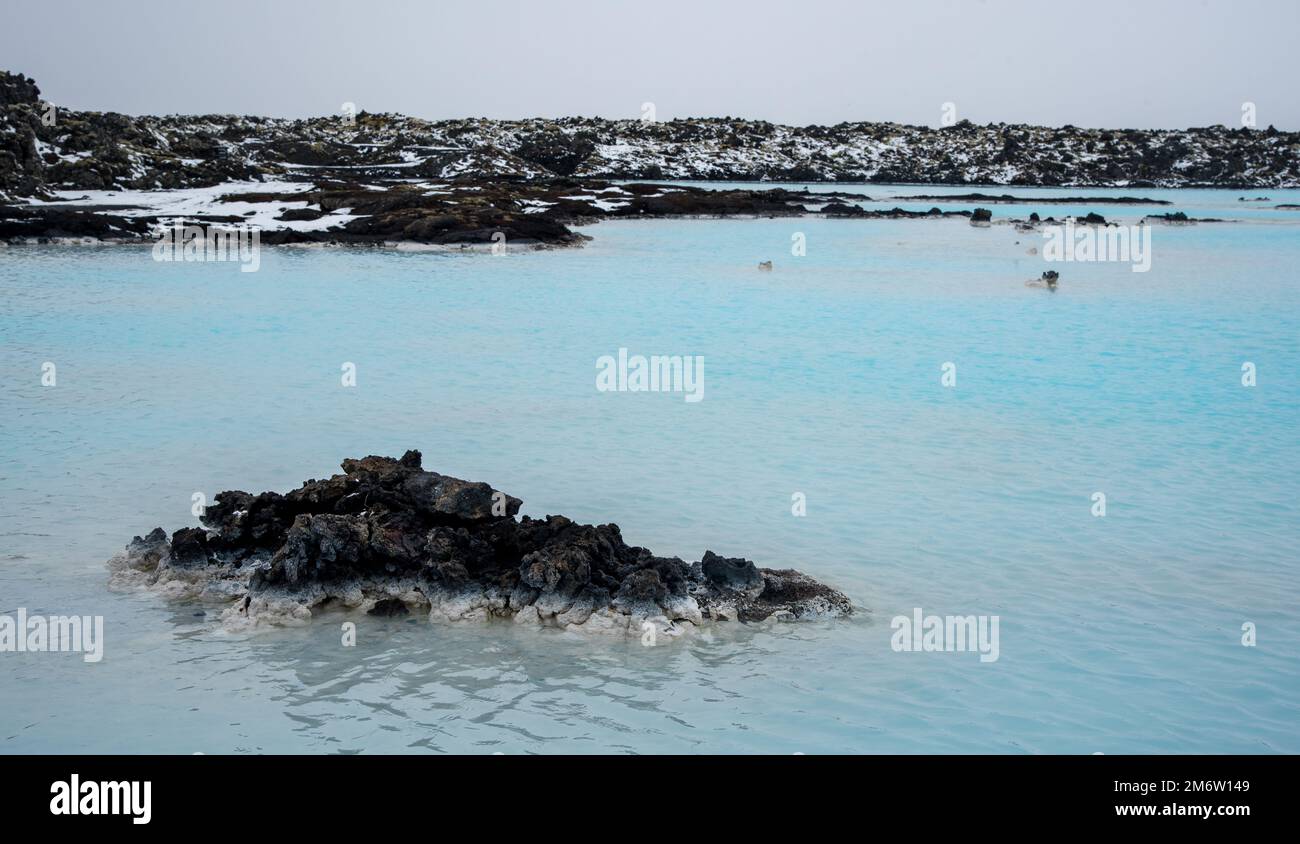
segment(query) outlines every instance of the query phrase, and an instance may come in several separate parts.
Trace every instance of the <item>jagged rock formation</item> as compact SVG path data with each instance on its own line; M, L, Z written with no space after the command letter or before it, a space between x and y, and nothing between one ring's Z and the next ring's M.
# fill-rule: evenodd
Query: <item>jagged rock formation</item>
M515 519L521 501L487 486L422 470L420 452L410 450L400 459L373 456L342 461L343 474L308 482L288 494L223 491L205 511L202 528L181 528L169 538L161 528L135 539L109 562L111 584L118 588L147 587L176 599L201 599L226 604L222 619L231 627L306 623L315 609L334 603L382 616L400 615L415 609L437 620L513 619L517 623L585 631L642 633L648 622L660 633L672 636L714 620L760 621L850 615L854 607L842 594L794 570L760 569L751 561L708 553L692 564L625 544L617 525L581 525L563 516Z
M797 127L728 118L690 119L656 122L578 118L503 121L479 119L428 121L399 115L359 113L351 122L342 116L295 120L213 115L156 117L59 110L53 125L44 125L37 86L23 76L0 72L0 191L26 196L40 189L162 189L213 185L242 179L338 177L337 168L348 168L354 178L401 177L446 180L464 178L525 181L552 178L828 181L1022 185L1283 187L1300 185L1300 133L1216 126L1181 130L1051 128L1002 124L977 126L965 121L944 129L869 122Z

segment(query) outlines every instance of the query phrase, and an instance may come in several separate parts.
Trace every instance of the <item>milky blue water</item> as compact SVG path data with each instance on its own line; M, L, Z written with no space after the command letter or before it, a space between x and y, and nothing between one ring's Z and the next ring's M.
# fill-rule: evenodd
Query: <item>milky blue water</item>
M1116 263L1044 264L1041 236L952 220L651 220L591 225L586 248L489 256L362 250L265 249L256 274L225 264L159 264L134 247L11 247L0 251L0 610L105 616L105 658L91 665L75 654L0 653L0 752L956 753L1300 752L1300 214L1236 202L1244 193L1300 203L1300 191L1129 191L1092 192L1170 196L1190 215L1231 217L1240 223L1156 229L1150 273ZM190 496L233 488L286 490L336 470L341 458L422 449L427 468L491 483L525 499L524 513L621 524L627 541L694 561L707 549L805 571L844 590L863 611L852 620L716 630L654 647L564 633L327 615L305 628L250 635L223 634L203 607L107 591L104 561L137 532L195 524ZM679 393L597 393L595 360L618 351L705 356L705 400L688 404ZM999 616L1001 655L893 651L890 620L918 608L938 614ZM993 205L995 217L1095 212L1132 221L1149 209ZM1048 267L1062 271L1057 293L1024 286ZM937 188L863 187L871 195L941 192ZM358 646L341 647L340 624L358 622ZM344 361L357 365L357 387L339 384ZM45 361L57 364L57 386L40 385ZM1257 386L1242 386L1242 363L1255 363ZM807 516L791 515L793 493L806 495ZM806 235L807 255L789 254L794 233ZM942 386L943 363L956 365L956 386ZM1242 645L1244 623L1256 625L1257 645ZM1106 494L1106 516L1092 515L1096 492Z

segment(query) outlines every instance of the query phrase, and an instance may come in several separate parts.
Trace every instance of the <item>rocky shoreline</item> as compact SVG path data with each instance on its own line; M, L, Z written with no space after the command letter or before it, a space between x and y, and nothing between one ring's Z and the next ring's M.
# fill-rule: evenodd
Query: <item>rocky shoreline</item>
M587 239L571 227L603 219L667 216L795 216L809 214L871 218L973 216L976 211L862 209L865 193L700 188L654 183L616 184L628 180L772 181L1117 187L1300 187L1300 133L1215 127L1180 131L1102 130L960 123L943 129L880 123L795 127L726 118L677 120L662 123L575 118L513 121L475 120L428 121L388 113L293 120L230 116L131 116L60 109L43 100L33 80L0 71L0 244L86 239L101 242L149 242L165 223L257 227L264 243L485 245L565 246ZM898 199L1005 204L1015 196L980 193L941 197L922 194ZM1097 204L1169 204L1127 195L1085 200Z
M722 557L707 551L697 563L655 556L647 549L626 545L617 525L582 525L562 516L515 519L522 501L488 486L423 470L419 451L409 451L399 459L373 456L342 461L343 474L308 482L287 494L223 491L203 513L202 526L177 530L169 538L162 527L134 540L108 562L112 588L145 588L175 600L198 600L221 605L223 625L231 629L304 624L325 607L336 606L381 616L423 612L433 621L511 620L516 624L584 632L677 636L708 623L782 621L849 616L855 611L847 596L795 570L761 569L746 559Z
M530 183L503 183L466 178L443 184L384 181L368 183L323 181L306 185L295 183L222 185L212 192L114 193L112 203L88 204L67 201L6 205L0 202L0 241L17 244L84 240L113 243L153 243L160 228L177 223L224 227L257 226L262 244L392 245L410 243L449 247L525 246L532 247L577 245L590 238L570 228L607 219L713 217L792 217L814 214L837 216L847 207L875 218L972 217L970 210L914 212L897 208L865 211L849 202L870 200L865 194L786 190L707 189L689 186L640 183L620 185L600 180L549 179ZM155 207L158 201L173 203L177 210Z

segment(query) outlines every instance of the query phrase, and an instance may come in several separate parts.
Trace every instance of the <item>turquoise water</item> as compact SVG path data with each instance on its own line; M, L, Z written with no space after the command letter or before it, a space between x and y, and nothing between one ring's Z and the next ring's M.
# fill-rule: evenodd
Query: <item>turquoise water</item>
M158 264L145 248L13 247L0 251L0 613L103 614L106 656L94 665L73 654L0 653L0 752L685 752L984 752L1005 753L1300 752L1300 436L1300 214L1249 208L1238 192L1131 190L1093 193L1173 194L1191 216L1262 217L1240 223L1156 229L1150 273L1113 263L1051 265L1025 251L1042 237L960 221L661 220L595 224L585 249L489 255L266 248L256 274L229 264ZM248 636L222 633L200 607L107 591L104 561L136 533L191 524L194 491L287 489L335 470L342 457L422 449L427 468L489 482L525 499L523 512L621 524L627 541L693 560L706 549L803 570L846 591L864 611L853 620L713 631L655 647L558 633L328 615L307 627ZM596 358L618 351L705 356L705 398L595 391ZM892 651L890 619L918 606L927 613L1000 616L1000 656ZM1056 294L1023 285L1048 267L1062 271ZM358 622L357 647L340 647L340 622ZM342 363L357 365L357 387L340 386ZM57 386L40 386L43 362L57 364ZM1257 365L1258 386L1241 386L1244 361ZM790 256L793 233L806 234L807 256ZM806 494L807 517L791 515L792 493ZM943 363L956 364L957 385L941 386ZM1245 622L1256 624L1258 646L1241 645ZM1092 515L1094 492L1106 493L1107 515ZM1297 202L1297 192L1266 191L1275 202ZM1144 213L1086 206L1111 218Z

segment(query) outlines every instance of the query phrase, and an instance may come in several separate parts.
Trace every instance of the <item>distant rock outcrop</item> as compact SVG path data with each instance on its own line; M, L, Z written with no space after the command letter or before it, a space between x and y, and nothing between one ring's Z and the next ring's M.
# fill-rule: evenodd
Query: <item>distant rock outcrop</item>
M57 109L57 119L46 125L36 83L22 75L0 73L0 192L26 197L43 191L124 188L140 190L206 186L247 179L393 178L538 180L560 177L614 179L821 181L1000 185L1300 187L1300 133L1217 126L1179 130L1053 128L1007 124L977 126L966 121L947 128L861 122L799 127L727 118L693 118L659 122L581 118L509 120L466 119L431 121L394 114L361 114L297 120L222 115L129 117L120 114Z
M139 116L61 109L41 100L37 84L23 75L0 72L0 241L20 243L65 238L129 241L153 238L161 224L256 225L263 243L381 244L407 241L441 247L556 246L587 240L569 227L608 217L695 216L790 216L811 213L853 219L967 217L979 227L989 222L990 212L864 208L864 194L724 187L714 190L653 184L616 184L616 180L854 181L964 184L1283 187L1300 185L1300 133L1210 127L1182 131L1098 130L962 123L942 130L877 122L798 127L726 118L650 122L577 118L506 121L480 119L429 121L399 115L362 113L300 120L231 116ZM1014 195L974 194L896 198L969 204L1019 201ZM81 201L78 191L131 192L139 204L109 205L104 193ZM158 192L183 189L204 194L179 211ZM1111 204L1168 204L1139 196L1088 199ZM228 202L268 206L232 215L219 205Z

